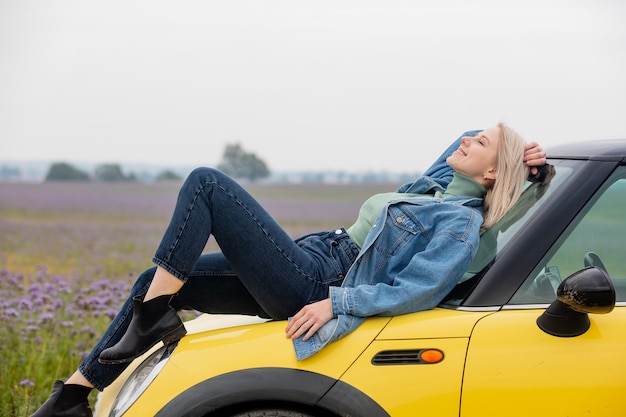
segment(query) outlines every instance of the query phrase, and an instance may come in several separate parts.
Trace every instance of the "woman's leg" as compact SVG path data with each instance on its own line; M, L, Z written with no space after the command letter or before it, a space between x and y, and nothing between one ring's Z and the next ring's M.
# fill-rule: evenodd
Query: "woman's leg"
M201 255L186 283L172 299L172 307L176 309L194 309L205 313L222 314L235 314L256 315L267 318L283 319L289 317L269 314L263 307L267 300L260 302L254 294L255 288L266 280L267 271L261 271L252 278L244 280L239 277L222 252ZM116 344L126 332L132 316L133 298L144 296L151 284L157 268L153 267L140 274L132 288L129 297L104 334L78 368L78 372L93 386L101 391L117 378L127 367L129 363L115 364L102 364L97 359L103 350ZM299 240L296 246L308 256L319 260L320 269L327 268L325 290L319 292L316 299L326 298L328 285L338 285L359 251L342 229L340 234L336 231L318 233ZM66 382L80 383L78 379Z
M295 313L308 302L326 298L328 285L339 285L355 257L358 250L343 230L308 237L296 243L240 185L219 171L207 168L193 170L182 186L172 218L154 258L154 262L183 282L193 277L194 286L187 292L184 286L179 292L187 294L187 300L196 295L200 297L189 304L194 308L207 312L221 312L258 314L277 319L284 319ZM92 361L106 348L115 346L127 329L133 312L133 298L142 298L153 285L154 268L139 277L127 301L107 332L86 361ZM207 254L198 262L208 239L212 233L222 249L222 254ZM242 296L243 290L255 301L254 311L242 311L243 306L232 300ZM89 381L99 389L103 386L99 381L108 379L83 372ZM205 287L196 291L198 278L202 278ZM186 297L173 297L176 308ZM122 364L114 364L107 370L126 367ZM228 282L234 283L231 292L225 289Z
M152 281L157 268L150 268L140 275L132 289L130 296L107 330L90 353L83 361L76 372L63 384L57 380L51 397L33 416L38 417L53 416L53 410L78 409L78 416L88 410L87 395L92 387L102 390L111 383L125 370L129 363L115 364L104 364L99 362L98 358L102 350L117 343L125 333L132 316L132 301L134 297L144 295ZM262 317L271 318L231 268L229 263L221 253L212 253L201 256L185 285L172 300L172 306L176 309L194 309L208 313L257 315ZM310 236L298 242L305 250L322 258L326 256L331 257L346 270L356 255L357 250L353 243L342 234L328 232ZM63 401L66 394L80 393L83 398L60 408L58 402ZM88 390L79 390L86 386Z
M132 316L132 300L137 296L141 297L148 289L158 268L154 267L141 274L133 287L129 298L90 353L82 362L77 370L64 382L56 381L49 399L36 411L33 417L50 417L56 415L78 416L85 417L91 413L87 399L89 393L94 387L102 390L117 378L129 364L103 364L98 361L99 354L106 348L117 343L126 332ZM238 280L221 254L217 253L202 256L197 265L202 271L194 271L183 291L174 298L173 303L176 309L185 308L203 308L210 304L214 312L227 313L236 313L266 316L254 299ZM202 294L207 294L206 299Z
M104 348L117 343L126 330L132 316L132 299L136 296L145 294L150 284L156 267L146 271L140 275L133 286L129 297L98 342L82 362L77 370L64 382L56 380L52 393L48 399L31 417L51 417L56 415L79 416L89 416L91 412L87 400L87 396L93 387L102 390L121 374L127 365L116 365L106 366L98 363L98 356ZM67 394L84 386L87 390L82 391L83 398L74 398L70 400L66 399Z
M183 282L187 280L194 269L209 237L213 235L230 267L268 314L275 318L285 318L293 314L309 301L326 297L328 284L340 282L345 272L345 261L339 261L324 253L317 253L306 245L298 244L287 234L253 197L236 182L221 172L210 168L199 168L191 173L182 187L172 219L154 258L155 263ZM337 240L346 236L344 231L336 235Z
M176 293L183 285L183 282L159 266L156 271L152 282L144 298L144 301L148 301L160 296Z
M182 282L189 281L171 301L175 308L187 306L207 312L221 313L256 314L270 318L283 319L293 314L309 301L315 301L328 297L328 285L339 285L359 251L343 229L308 236L295 243L259 204L235 182L218 171L210 169L200 169L193 172L182 187L173 217L154 259L156 263ZM157 268L152 268L141 275L135 284L128 299L101 339L79 367L79 372L90 384L101 390L112 382L127 367L127 363L111 364L99 363L98 358L102 351L118 343L126 332L133 316L133 299L145 297ZM214 235L224 253L200 256L210 234Z
M245 191L238 183L219 171L211 168L198 168L191 173L181 188L172 218L153 260L160 267L184 283L192 272L210 236L213 235L232 268L265 311L273 318L285 318L293 314L309 301L327 297L328 280L341 280L345 271L332 257L319 256L301 248L275 221L250 194ZM143 302L134 299L135 317L129 326L127 334L118 344L102 352L99 359L103 362L114 363L129 361L141 354L160 340L167 342L182 337L184 330L182 324L167 303L169 299L160 297Z
M126 368L128 364L105 365L99 363L98 358L101 352L105 349L118 343L126 331L133 316L133 299L137 297L142 297L146 294L157 268L153 267L140 274L135 282L127 299L107 329L90 352L83 360L79 366L78 370L90 384L101 391L119 376Z

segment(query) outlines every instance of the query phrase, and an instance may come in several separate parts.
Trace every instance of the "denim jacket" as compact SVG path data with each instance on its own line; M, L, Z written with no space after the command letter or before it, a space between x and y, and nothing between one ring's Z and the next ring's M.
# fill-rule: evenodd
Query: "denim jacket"
M321 350L326 345L347 335L359 326L369 315L393 316L433 308L451 291L468 267L478 248L482 215L483 198L473 197L449 197L445 199L425 197L405 197L389 202L378 218L367 236L356 260L348 272L341 287L330 287L329 293L334 317L305 342L300 338L293 341L297 359L302 360ZM452 179L453 171L444 160L459 146L459 139L451 145L425 174L413 183L404 184L397 192L424 194L443 192Z

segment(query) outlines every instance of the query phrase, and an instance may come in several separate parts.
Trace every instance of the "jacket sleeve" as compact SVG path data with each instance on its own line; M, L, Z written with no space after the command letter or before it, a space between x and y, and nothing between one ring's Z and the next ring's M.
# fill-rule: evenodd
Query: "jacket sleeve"
M330 287L330 295L334 317L344 314L364 317L375 315L396 315L430 309L438 305L441 301L454 287L470 264L478 244L478 237L469 241L459 239L447 233L441 233L433 237L424 250L414 254L408 264L390 279L386 282L379 282L373 285L363 284L352 287Z
M461 137L466 136L474 136L482 130L472 130L465 132L450 145L433 163L422 175L423 176L428 177L435 181L445 188L449 184L452 179L453 169L447 164L446 159L457 149L458 149L461 143ZM399 188L396 192L407 192L413 183L406 183Z

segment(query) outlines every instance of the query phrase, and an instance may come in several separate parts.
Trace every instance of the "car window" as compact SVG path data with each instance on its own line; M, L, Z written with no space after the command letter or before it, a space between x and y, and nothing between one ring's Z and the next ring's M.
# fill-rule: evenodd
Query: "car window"
M454 305L459 305L473 287L472 283L487 271L498 254L534 214L565 181L573 171L572 165L563 165L560 160L547 165L542 169L539 180L527 183L518 203L496 224L481 234L479 249L469 268L455 289L443 300L443 304Z
M605 269L615 285L618 302L626 302L626 241L626 172L626 167L620 167L600 192L599 197L593 199L583 211L584 214L580 222L574 222L573 230L565 234L566 238L561 241L554 255L543 261L515 295L509 304L525 304L550 303L556 298L556 289L562 280L586 266L597 266Z

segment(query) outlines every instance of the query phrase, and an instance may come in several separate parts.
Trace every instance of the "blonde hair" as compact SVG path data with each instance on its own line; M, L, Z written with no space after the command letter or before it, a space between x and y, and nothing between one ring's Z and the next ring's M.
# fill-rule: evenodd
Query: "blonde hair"
M484 212L484 219L481 228L482 231L492 226L500 220L515 204L518 200L523 190L525 181L528 176L529 171L523 159L526 142L518 133L503 123L497 125L500 129L500 139L497 152L497 156L496 179L492 187L489 188L485 197Z

